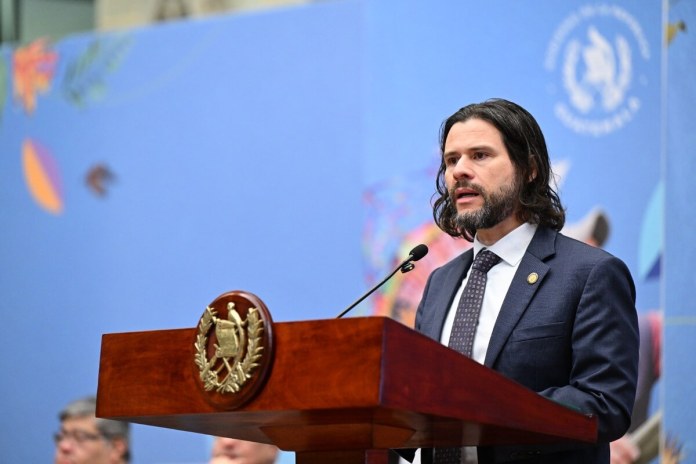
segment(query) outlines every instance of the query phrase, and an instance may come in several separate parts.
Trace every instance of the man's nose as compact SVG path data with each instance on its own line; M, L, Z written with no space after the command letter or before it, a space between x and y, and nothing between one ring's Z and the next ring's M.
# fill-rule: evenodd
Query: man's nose
M457 161L452 170L452 174L455 180L457 180L461 178L465 178L469 179L473 177L472 164L470 160L466 157L462 155Z
M221 439L221 441L222 446L227 450L232 450L238 447L239 441L240 440L229 438L225 438Z
M74 444L72 440L63 439L56 444L57 448L61 453L66 454L72 451Z

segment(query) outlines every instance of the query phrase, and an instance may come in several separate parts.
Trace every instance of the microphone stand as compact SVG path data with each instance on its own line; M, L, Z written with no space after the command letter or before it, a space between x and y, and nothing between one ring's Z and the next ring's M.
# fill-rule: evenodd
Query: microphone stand
M380 282L368 291L361 297L337 316L337 318L341 318L352 309L360 303L372 293L381 286L393 276L397 271L401 270L402 274L411 271L415 266L411 261L415 258L411 254L408 259L407 259L402 263L395 269L385 278Z

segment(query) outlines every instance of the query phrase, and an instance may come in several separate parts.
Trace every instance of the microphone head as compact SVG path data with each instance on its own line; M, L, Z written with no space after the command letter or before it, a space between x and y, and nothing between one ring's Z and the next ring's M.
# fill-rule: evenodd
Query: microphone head
M419 244L411 250L409 254L411 258L412 261L417 261L424 257L428 252L428 247L424 244Z

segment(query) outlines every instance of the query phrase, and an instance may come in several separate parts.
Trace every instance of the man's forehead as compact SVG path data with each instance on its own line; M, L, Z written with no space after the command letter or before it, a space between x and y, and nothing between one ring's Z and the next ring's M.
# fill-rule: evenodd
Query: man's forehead
M79 416L75 417L69 417L64 419L61 423L61 428L65 430L76 430L76 429L96 432L98 430L95 417L87 416Z
M466 142L472 145L493 143L496 144L502 142L502 134L494 125L484 120L473 118L465 121L455 123L450 129L445 139L445 146L455 141L458 142Z

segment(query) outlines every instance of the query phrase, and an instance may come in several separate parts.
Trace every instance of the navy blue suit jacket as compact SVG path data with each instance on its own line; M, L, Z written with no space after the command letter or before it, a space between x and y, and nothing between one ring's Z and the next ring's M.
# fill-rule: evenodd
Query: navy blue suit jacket
M485 365L550 399L598 417L598 443L592 446L582 445L519 447L479 447L479 464L504 462L573 463L609 463L609 442L622 436L628 429L636 391L639 340L633 281L625 264L607 252L572 239L547 228L539 227L525 253L505 298L491 337L485 359ZM415 329L439 341L447 312L452 303L456 292L471 264L473 251L469 250L430 274L417 312ZM530 284L527 277L534 272L539 276L536 282Z

